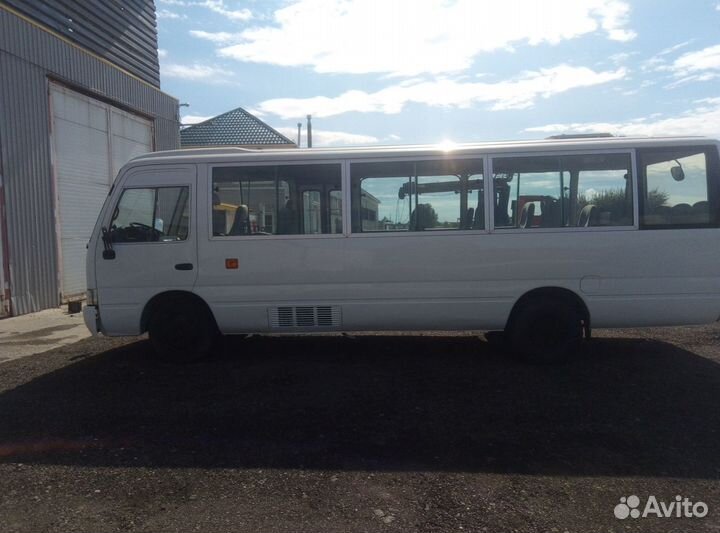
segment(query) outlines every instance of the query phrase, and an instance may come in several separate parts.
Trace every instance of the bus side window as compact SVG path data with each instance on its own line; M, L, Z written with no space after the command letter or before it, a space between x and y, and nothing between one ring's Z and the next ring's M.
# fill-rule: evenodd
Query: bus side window
M716 226L718 221L717 213L718 175L717 149L702 147L684 147L669 149L647 149L639 150L639 161L641 172L641 227L645 229L658 228Z
M494 186L494 207L495 227L520 229L605 226L631 226L633 222L632 174L630 153L615 154L597 154L498 158L493 160Z
M562 227L563 212L565 208L563 204L564 197L562 193L564 189L563 177L566 174L560 171L560 161L558 157L540 156L536 157L514 157L493 159L494 209L495 228L517 228L526 229L544 227Z
M351 168L352 232L427 231L484 229L484 187L482 159L439 159L415 161L392 161L373 163L352 163Z
M343 230L342 191L338 189L333 189L328 192L329 212L329 219L330 233L341 234Z
M410 181L414 171L414 163L406 161L389 161L374 163L351 163L351 187L352 207L351 211L352 231L356 233L365 232L392 231L407 231L410 217L410 201L407 195L400 196L399 191Z
M322 233L322 224L321 220L322 216L321 200L322 196L320 191L316 190L306 190L302 193L303 225L303 233L308 234L318 234Z
M113 215L110 227L110 233L112 241L118 243L151 242L165 242L186 240L189 233L190 208L189 197L189 187L131 188L124 190Z
M633 226L633 196L631 160L630 154L587 154L562 158L562 166L565 176L566 217L564 223L568 226L584 227L601 226Z
M333 217L340 220L339 226L342 233L341 164L307 164L303 165L278 165L215 167L212 172L212 235L216 238L251 235L285 235L338 233L333 226ZM336 191L336 196L331 196L330 191Z

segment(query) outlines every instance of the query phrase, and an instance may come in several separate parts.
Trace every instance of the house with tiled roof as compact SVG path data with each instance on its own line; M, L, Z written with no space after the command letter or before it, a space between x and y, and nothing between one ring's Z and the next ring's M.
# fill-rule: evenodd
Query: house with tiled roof
M180 131L180 142L182 148L233 146L258 149L267 148L294 148L298 146L294 142L242 108L239 107L205 121L185 128Z

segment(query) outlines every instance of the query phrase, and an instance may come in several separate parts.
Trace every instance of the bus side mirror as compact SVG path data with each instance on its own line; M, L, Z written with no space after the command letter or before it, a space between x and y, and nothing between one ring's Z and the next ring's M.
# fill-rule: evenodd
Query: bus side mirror
M116 254L112 246L112 238L110 233L106 227L101 227L101 237L104 247L102 255L104 260L112 260L116 258Z
M679 166L675 166L671 167L671 174L674 180L679 182L684 180L685 176L684 171L682 167L678 165Z

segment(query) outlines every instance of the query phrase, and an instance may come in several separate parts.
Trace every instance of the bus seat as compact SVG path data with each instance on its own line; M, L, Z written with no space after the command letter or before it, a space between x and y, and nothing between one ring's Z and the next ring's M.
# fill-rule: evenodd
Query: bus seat
M286 201L285 206L279 209L278 216L277 234L283 235L300 234L299 225L298 213L294 206L295 206L294 202L291 198Z
M587 204L581 211L578 218L577 227L587 227L592 226L594 222L595 214L597 210L596 206L592 204Z
M467 209L466 214L465 220L463 222L461 230L462 229L471 229L472 224L475 211L475 209L471 207Z
M236 210L234 220L232 226L230 230L229 235L244 235L248 234L248 210L247 206L240 204Z
M213 209L212 212L213 236L217 236L226 234L226 221L227 219L225 211L216 209Z
M534 217L535 209L535 205L532 201L524 204L520 215L519 226L521 228L528 228L532 227L532 222Z
M562 227L560 204L558 201L551 198L546 198L541 201L542 211L542 215L540 225L543 227Z
M484 227L484 210L482 204L479 204L475 211L474 216L472 223L472 229L480 229Z

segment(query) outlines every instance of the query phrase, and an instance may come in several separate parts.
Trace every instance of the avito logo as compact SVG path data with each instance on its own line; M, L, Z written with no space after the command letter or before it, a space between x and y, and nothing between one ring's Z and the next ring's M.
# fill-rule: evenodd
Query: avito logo
M708 513L708 508L707 504L701 501L693 502L688 498L677 495L674 500L668 503L658 500L655 496L650 495L641 511L641 501L639 497L635 495L620 498L620 503L615 506L614 511L615 517L619 519L655 517L662 518L704 518Z

